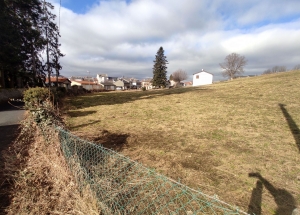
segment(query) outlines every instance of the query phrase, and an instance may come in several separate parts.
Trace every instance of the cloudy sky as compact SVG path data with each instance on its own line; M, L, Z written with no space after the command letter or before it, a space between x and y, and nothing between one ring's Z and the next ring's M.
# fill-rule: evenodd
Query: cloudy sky
M169 75L178 69L183 69L189 74L189 80L192 80L192 74L204 69L214 75L214 80L225 79L221 76L222 71L219 65L228 54L235 52L246 57L248 63L245 68L245 74L260 74L265 70L277 66L285 66L289 69L300 63L300 0L183 0L68 0L61 0L60 18L61 50L66 56L61 60L63 68L61 72L63 76L85 76L89 74L95 76L99 73L105 73L110 76L119 77L123 76L141 78L152 77L153 61L158 50L162 46L169 62L167 71ZM59 0L51 0L55 8L54 14L59 14Z

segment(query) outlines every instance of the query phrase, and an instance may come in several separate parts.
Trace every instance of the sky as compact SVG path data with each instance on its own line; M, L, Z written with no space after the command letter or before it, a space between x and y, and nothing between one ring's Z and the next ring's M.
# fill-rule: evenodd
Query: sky
M188 75L188 80L192 80L192 75L204 69L214 75L214 81L226 79L222 76L222 70L219 64L224 62L226 56L232 53L238 53L247 59L244 75L258 75L275 66L286 66L289 70L300 63L300 0L176 0L48 0L55 6L53 13L57 15L57 22L60 27L61 39L60 37L61 51L66 55L61 60L62 67L61 74L67 77L74 76L96 76L96 74L106 74L113 77L134 77L140 79L148 78L153 76L153 62L159 48L163 46L168 62L168 77L178 69L184 70Z

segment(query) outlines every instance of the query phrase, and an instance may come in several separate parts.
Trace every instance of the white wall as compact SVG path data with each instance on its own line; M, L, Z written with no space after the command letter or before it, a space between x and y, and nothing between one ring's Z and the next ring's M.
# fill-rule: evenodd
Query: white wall
M102 83L108 80L107 76L104 76L97 74L96 78L97 78L99 85L102 81Z
M200 72L193 75L193 86L197 86L204 85L212 84L213 79L213 75L209 73L205 72ZM197 80L197 76L199 76L199 77Z

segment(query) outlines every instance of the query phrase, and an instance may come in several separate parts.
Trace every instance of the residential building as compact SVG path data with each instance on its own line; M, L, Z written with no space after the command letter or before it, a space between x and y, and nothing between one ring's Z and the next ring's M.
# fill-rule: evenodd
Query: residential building
M153 88L152 83L152 78L145 78L147 79L143 79L141 82L141 87L145 87L148 91L148 89L152 89Z
M202 71L197 73L193 74L193 86L197 86L206 85L212 84L213 80L213 74L207 72L202 69Z
M67 78L63 76L58 76L56 79L56 76L50 76L50 78L51 86L55 86L56 82L58 87L65 87L66 89L70 89L71 87L71 81ZM49 81L48 76L45 81L45 84L49 85Z
M98 83L96 79L88 77L71 77L70 79L71 83L71 86L77 85L75 86L81 86L85 89L90 91L95 90L95 91L103 89L104 88L100 85Z
M108 90L116 90L116 85L112 82L110 81L106 81L99 84L101 85L103 89Z

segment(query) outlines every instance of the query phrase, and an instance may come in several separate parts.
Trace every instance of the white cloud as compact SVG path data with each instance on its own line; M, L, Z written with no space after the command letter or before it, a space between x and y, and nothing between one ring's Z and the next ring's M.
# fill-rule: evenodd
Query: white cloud
M98 73L108 73L112 76L135 76L139 78L152 76L153 61L156 53L160 46L163 46L166 55L169 62L168 69L169 74L180 68L185 70L191 75L203 68L219 77L221 70L218 64L223 61L226 55L235 52L245 56L248 60L248 64L245 70L254 73L259 73L268 68L278 65L283 65L290 68L298 64L300 43L300 19L295 18L300 12L295 11L300 5L295 1L239 1L229 0L225 2L220 0L211 1L207 0L203 1L193 0L182 1L172 0L135 0L128 4L124 1L102 1L94 6L85 14L77 14L66 8L61 8L61 36L62 52L67 55L61 60L63 67L62 74L67 76L76 75L85 75L87 70L94 75ZM290 21L286 19L291 16L295 17ZM57 11L58 4L54 3Z

